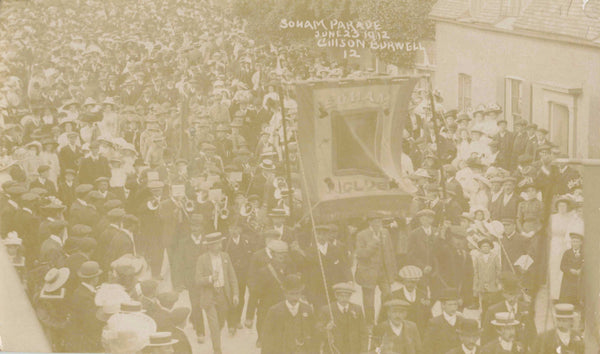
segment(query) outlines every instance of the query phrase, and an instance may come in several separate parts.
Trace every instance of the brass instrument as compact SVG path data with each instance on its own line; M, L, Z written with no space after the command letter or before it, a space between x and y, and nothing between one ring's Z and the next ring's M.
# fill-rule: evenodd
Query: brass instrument
M148 201L147 204L147 208L152 211L153 211L157 210L160 204L160 200L159 198L155 198L153 199Z
M224 220L228 218L230 213L228 207L228 198L226 194L220 201L213 201L214 207L215 207L213 220L215 228L217 228L219 219Z
M191 213L194 211L195 207L194 202L191 200L186 197L188 196L185 196L184 199L184 206L183 204L184 210L185 210L189 213Z

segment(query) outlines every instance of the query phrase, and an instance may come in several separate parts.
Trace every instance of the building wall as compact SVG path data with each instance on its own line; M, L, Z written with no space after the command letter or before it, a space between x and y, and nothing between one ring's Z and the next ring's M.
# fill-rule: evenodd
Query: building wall
M579 89L581 93L575 96L573 114L577 117L572 125L572 148L570 152L572 157L600 157L600 118L598 113L600 109L600 48L591 47L486 30L445 22L438 22L436 26L436 66L435 85L441 92L445 100L444 105L446 109L456 108L458 100L458 76L461 72L472 77L472 102L474 107L478 104L496 102L504 108L505 98L505 76L522 78L523 101L522 108L524 118L548 129L548 100L553 100L560 96L568 96L566 89ZM513 117L506 117L510 122Z

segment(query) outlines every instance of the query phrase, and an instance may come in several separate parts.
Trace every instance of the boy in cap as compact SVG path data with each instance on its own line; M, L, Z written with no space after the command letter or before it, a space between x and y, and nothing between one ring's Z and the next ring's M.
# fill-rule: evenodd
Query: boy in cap
M358 354L367 351L368 334L365 321L361 307L358 305L350 302L350 298L355 291L355 285L351 282L343 282L335 284L332 288L334 293L335 301L331 303L331 309L328 305L324 305L319 309L318 316L318 320L316 327L320 334L325 354L332 352L327 340L331 334L333 338L333 344L339 353Z
M378 348L382 353L421 353L423 349L420 335L418 330L416 324L410 321L406 320L409 303L399 299L393 299L385 302L384 305L388 314L388 320L375 327L373 331L373 343L372 347Z
M400 280L400 287L395 289L396 282L392 286L392 290L390 298L399 299L408 302L407 315L406 319L416 324L421 334L425 332L425 327L430 316L430 300L426 291L418 286L423 276L421 269L413 265L408 265L401 268L398 275ZM381 311L379 318L379 322L385 319L385 311Z
M261 354L300 353L314 353L316 349L315 345L314 324L313 310L311 306L300 301L301 295L304 288L301 278L297 275L289 275L284 278L282 285L285 295L285 300L277 303L268 310L261 336L262 346Z

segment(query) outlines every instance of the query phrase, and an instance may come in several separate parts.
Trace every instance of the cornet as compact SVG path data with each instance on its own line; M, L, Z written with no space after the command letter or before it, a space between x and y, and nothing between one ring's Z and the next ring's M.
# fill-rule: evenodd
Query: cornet
M184 206L183 206L185 210L189 213L193 212L195 208L194 202L191 200L186 197L188 196L184 197Z
M160 202L161 201L157 198L155 198L147 202L147 208L152 211L154 211L158 209Z

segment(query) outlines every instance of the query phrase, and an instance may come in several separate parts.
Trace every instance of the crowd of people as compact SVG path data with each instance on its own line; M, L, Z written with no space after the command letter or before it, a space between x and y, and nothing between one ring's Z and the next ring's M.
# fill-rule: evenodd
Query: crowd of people
M431 93L417 88L413 94L403 136L403 171L415 188L408 218L383 210L371 210L362 217L315 225L302 216L301 168L296 131L297 106L291 81L375 75L300 46L257 43L245 30L245 20L230 16L226 6L203 1L180 0L5 2L0 13L2 94L0 98L2 197L0 204L0 234L55 352L191 353L195 341L203 343L208 333L214 353L222 353L221 333L226 323L230 337L244 327L257 330L257 345L263 353L360 353L378 350L384 353L583 353L581 326L574 326L582 305L583 224L581 176L572 167L553 163L562 151L549 140L547 130L521 118L506 122L499 104L480 105L470 111L445 110L441 93ZM539 289L546 289L554 305L554 328L539 334L535 324L535 300ZM184 330L191 324L196 335L193 339ZM184 296L189 297L190 308L181 305Z

